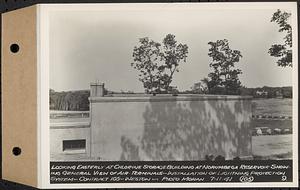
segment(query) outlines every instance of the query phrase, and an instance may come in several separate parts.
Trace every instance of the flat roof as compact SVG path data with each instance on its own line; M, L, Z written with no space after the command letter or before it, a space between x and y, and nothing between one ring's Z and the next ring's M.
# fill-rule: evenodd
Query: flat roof
M89 99L91 103L100 102L155 102L176 101L210 101L217 100L215 101L222 100L226 101L235 100L252 100L252 96L247 96L225 95L215 95L183 94L179 94L175 96L171 94L158 94L154 96L155 95L149 94L113 94L115 95L110 95L102 97L89 97Z

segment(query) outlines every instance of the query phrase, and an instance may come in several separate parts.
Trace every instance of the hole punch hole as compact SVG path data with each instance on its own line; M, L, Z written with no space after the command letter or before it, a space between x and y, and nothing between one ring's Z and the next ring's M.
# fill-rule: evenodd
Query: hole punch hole
M18 52L20 48L18 44L12 44L10 47L10 51L13 53L17 53Z
M17 147L14 147L12 151L15 156L19 156L21 153L21 148Z

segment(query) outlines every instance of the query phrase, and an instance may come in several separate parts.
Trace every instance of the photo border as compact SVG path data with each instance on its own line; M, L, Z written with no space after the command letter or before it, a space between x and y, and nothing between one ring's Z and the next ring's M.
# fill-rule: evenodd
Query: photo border
M140 187L145 188L154 187L152 188L161 187L215 187L290 187L294 187L298 186L298 151L297 147L298 141L298 126L298 114L298 106L293 106L293 176L294 182L289 183L287 182L258 183L254 182L249 184L237 183L174 183L173 186L169 183L144 184L138 183L126 183L112 184L108 183L82 184L50 184L50 179L48 178L50 174L49 163L50 163L49 128L44 126L49 126L49 103L48 105L49 95L49 40L47 37L49 37L49 16L50 12L58 9L62 10L65 8L69 10L74 8L75 11L77 7L72 4L65 5L59 4L51 4L44 6L40 4L38 16L41 20L39 21L40 25L39 27L41 36L39 36L38 47L44 47L38 54L38 65L41 65L40 72L39 81L43 81L43 84L39 83L39 87L41 94L39 102L41 117L39 129L41 129L39 137L40 151L41 154L39 166L40 166L39 175L43 177L39 180L39 184L43 187L54 189L59 188L110 188L125 187L124 186L135 188ZM293 49L294 51L298 49L298 29L296 16L292 18L292 26L294 26L293 39ZM298 81L297 84L293 84L293 105L298 105ZM294 64L293 71L293 83L298 80L298 64ZM81 10L85 7L89 7L89 10L99 8L99 3L96 7L92 4L87 4L83 6L80 3L81 7L77 10ZM293 53L293 62L298 63L298 54ZM208 4L213 4L217 3L219 7L222 4L229 4L216 2L214 3L205 3ZM297 7L294 7L293 12L297 14ZM261 5L269 3L256 2L251 4L259 3ZM135 4L141 6L146 4ZM171 4L176 6L176 2ZM186 3L190 5L194 3ZM202 2L200 6L204 6ZM231 5L236 3L230 3ZM126 4L127 7L130 4ZM106 6L110 4L105 4ZM46 113L45 110L48 110Z

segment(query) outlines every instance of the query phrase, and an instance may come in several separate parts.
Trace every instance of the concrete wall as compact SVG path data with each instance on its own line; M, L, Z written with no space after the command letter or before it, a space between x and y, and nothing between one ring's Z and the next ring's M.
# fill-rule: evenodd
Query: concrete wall
M251 156L251 98L238 96L216 96L184 95L181 96L121 97L90 97L91 125L91 157L106 160L204 160L206 155L223 156L227 159L231 159L237 156L242 157L246 157Z
M88 123L75 123L68 122L64 123L51 123L50 126L50 154L51 160L88 160L90 157L90 124ZM78 140L81 139L85 139L86 141L86 147L85 151L63 151L63 141L66 140Z

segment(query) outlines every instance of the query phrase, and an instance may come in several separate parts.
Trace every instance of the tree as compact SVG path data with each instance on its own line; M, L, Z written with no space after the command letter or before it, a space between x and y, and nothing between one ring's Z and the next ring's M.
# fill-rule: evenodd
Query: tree
M140 44L139 46L135 46L133 52L133 63L131 63L131 66L140 72L139 76L139 80L143 83L146 93L167 93L173 91L175 87L172 87L171 84L175 72L179 72L178 68L180 63L185 62L187 57L188 51L188 45L179 43L175 39L175 35L169 34L163 39L162 45L146 37L139 40Z
M284 44L276 44L272 45L268 52L271 56L277 57L279 58L277 61L278 66L285 67L290 66L288 67L292 67L292 28L288 21L291 15L291 13L283 12L282 11L278 9L273 15L271 19L271 22L276 22L279 26L279 32L286 32L286 36L284 38Z
M201 94L205 94L209 93L209 79L207 78L202 79L200 82L195 83L192 88L192 93Z
M215 42L209 42L210 47L208 55L212 58L212 62L208 65L214 70L208 74L208 78L204 78L201 82L205 84L208 88L208 92L212 94L230 94L228 95L240 94L241 83L238 77L243 72L239 69L236 69L235 66L240 60L242 56L240 51L230 49L228 40L224 39L225 40L218 40Z

